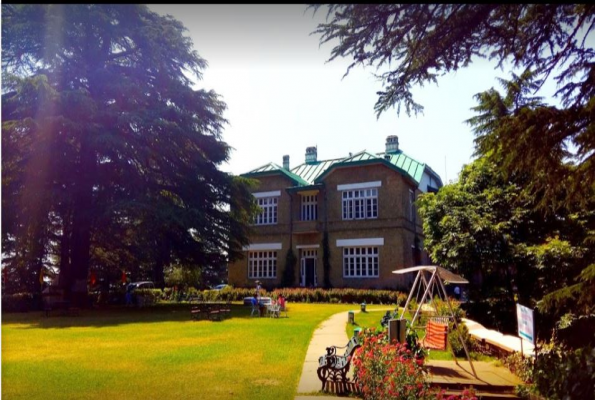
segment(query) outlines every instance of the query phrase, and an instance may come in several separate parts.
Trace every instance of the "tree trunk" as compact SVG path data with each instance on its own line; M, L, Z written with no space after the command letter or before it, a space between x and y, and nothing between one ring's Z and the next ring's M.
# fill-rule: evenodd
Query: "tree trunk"
M159 253L155 264L153 268L153 280L157 288L165 289L164 274L164 267L169 265L171 262L171 256L169 244L164 241L159 245Z
M80 162L80 168L76 185L76 194L74 199L72 229L71 252L71 273L70 300L73 305L79 307L86 307L88 304L88 293L87 282L90 260L90 248L91 230L93 210L93 191L94 173L96 165L96 158L95 153L89 141L89 132L84 132L81 139Z
M66 213L62 213L63 222L62 227L62 236L60 242L60 267L58 284L59 282L59 287L65 291L65 295L68 296L68 293L72 284L72 275L70 259L71 241L71 228L70 221Z

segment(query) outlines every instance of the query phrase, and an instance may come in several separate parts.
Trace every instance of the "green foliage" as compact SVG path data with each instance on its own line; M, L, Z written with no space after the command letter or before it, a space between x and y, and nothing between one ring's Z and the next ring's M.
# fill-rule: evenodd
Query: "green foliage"
M563 399L595 399L595 348L589 347L573 350L549 344L546 348L539 351L536 356L533 374L533 379L536 387L540 394L546 398L554 400Z
M296 278L295 274L297 262L297 258L293 252L292 248L289 248L286 255L285 268L283 272L282 281L281 285L285 287L290 287L294 285Z
M453 315L457 322L461 322L462 318L465 318L466 314L464 310L461 307L461 303L455 300L449 299L450 307L445 301L441 299L436 296L433 300L433 304L435 305L436 309L436 316L445 316L451 317L451 309Z
M59 283L68 292L82 290L91 268L110 280L123 268L133 277L151 275L158 286L163 285L163 270L171 264L182 264L205 271L223 271L227 262L240 256L250 230L248 224L256 207L249 191L249 181L218 170L228 160L230 148L222 139L225 105L215 92L192 88L207 63L197 54L181 23L168 16L162 17L142 5L27 5L3 4L2 9L2 216L2 248L6 256L11 290L39 291L34 274L49 266L60 269Z
M407 331L405 340L407 344L407 349L411 351L412 356L416 358L425 358L427 355L425 348L421 346L421 345L417 331L413 329L409 321L407 321Z
M149 306L153 305L157 303L162 299L163 295L163 291L160 289L138 289L134 291L134 296L136 299L136 304L141 307L144 306Z
M39 308L39 295L35 295L31 293L16 293L12 294L3 294L1 299L2 303L2 312L26 312L35 310Z
M423 371L423 358L416 359L407 345L388 343L387 333L366 329L363 334L362 341L362 347L357 350L353 358L354 374L364 398L377 400L388 399L418 399L437 398L430 390L430 386Z
M167 286L175 286L180 288L180 290L185 289L192 287L196 288L200 286L202 282L201 277L201 271L196 269L191 269L184 266L171 266L166 272L165 278L165 282Z
M454 329L454 325L452 322L449 327L448 339L448 343L454 353L457 357L465 357L465 351L461 340L461 338L470 353L474 347L474 339L470 335L468 329L466 325L462 323L458 323L456 329Z
M503 97L492 89L478 95L480 115L471 121L477 128L477 151L484 156L493 151L494 158L509 174L529 173L533 181L528 190L540 199L543 206L559 203L560 188L569 190L561 195L566 201L593 200L595 184L595 160L591 155L595 148L593 128L595 80L591 79L595 54L591 35L595 16L595 7L584 4L336 4L328 6L327 23L320 24L314 33L320 34L320 43L338 43L332 48L330 60L345 57L352 59L347 71L356 66L373 66L382 72L377 76L385 86L378 94L375 110L378 115L392 107L397 107L397 114L403 105L408 114L422 112L424 107L415 101L412 94L413 87L437 82L439 76L466 67L480 58L488 58L504 68L525 70L520 76L513 75L510 81L502 81L507 93ZM556 94L563 108L546 105L533 95L551 75L558 85ZM314 12L323 6L313 5Z
M561 209L556 212L545 215L535 209L536 200L519 190L526 181L520 177L516 181L506 180L493 163L483 156L464 168L458 182L445 186L436 194L421 195L418 201L420 214L423 220L426 248L435 262L462 275L470 280L470 299L475 302L469 307L470 316L493 326L500 321L513 321L514 301L532 306L546 295L555 291L575 284L575 278L595 255L592 248L585 244L595 220L587 213L572 214L567 210ZM553 310L561 315L569 310L564 308ZM480 311L481 306L492 309Z
M526 383L531 383L533 379L534 360L530 357L526 357L517 352L514 352L503 359L502 362L507 368L522 380Z
M423 366L425 357L418 357L408 344L389 343L387 332L373 329L365 329L361 337L362 347L356 350L353 359L354 376L364 398L377 400L392 399L412 400L416 399L457 400L467 400L476 399L474 390L465 389L459 394L446 396L443 390L432 389Z
M368 304L395 304L400 306L404 305L407 295L401 292L384 290L362 289L328 289L318 288L314 289L306 288L281 288L268 292L263 289L260 296L276 298L281 294L289 302L312 303L330 303L359 304L365 301ZM242 301L247 297L252 297L254 294L254 288L233 288L229 287L222 290L206 290L196 292L198 296L199 300L218 301ZM172 293L171 288L165 288L164 294Z

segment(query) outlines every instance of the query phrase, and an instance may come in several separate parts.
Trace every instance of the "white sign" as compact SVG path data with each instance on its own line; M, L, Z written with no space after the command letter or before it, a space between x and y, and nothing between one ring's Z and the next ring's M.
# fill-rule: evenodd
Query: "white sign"
M518 325L518 333L520 337L525 339L529 341L534 345L534 329L533 310L519 304L516 304L517 317Z

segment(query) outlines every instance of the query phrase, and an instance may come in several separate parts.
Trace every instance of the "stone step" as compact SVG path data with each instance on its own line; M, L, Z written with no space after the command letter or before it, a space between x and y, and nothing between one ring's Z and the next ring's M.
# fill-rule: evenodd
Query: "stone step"
M504 393L495 393L487 391L477 390L476 388L475 392L475 396L480 400L502 400L521 399L514 394ZM444 393L445 397L452 395L460 395L462 391L454 390L446 390Z

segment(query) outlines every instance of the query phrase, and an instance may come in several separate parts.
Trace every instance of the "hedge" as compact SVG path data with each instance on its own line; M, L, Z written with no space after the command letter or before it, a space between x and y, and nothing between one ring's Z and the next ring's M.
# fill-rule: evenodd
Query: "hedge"
M405 293L396 291L365 289L352 289L348 288L340 289L327 289L317 288L313 289L299 288L284 288L282 289L275 289L271 291L261 290L260 295L264 297L278 298L279 294L282 294L286 301L293 302L318 303L349 303L349 304L366 302L368 304L396 304L403 306L407 297ZM188 290L185 295L180 296L179 292L174 292L168 287L164 292L163 298L171 300L186 300L191 297L193 297L201 301L241 301L245 298L254 296L255 292L254 288L228 288L218 291L213 290L197 291L193 289Z

